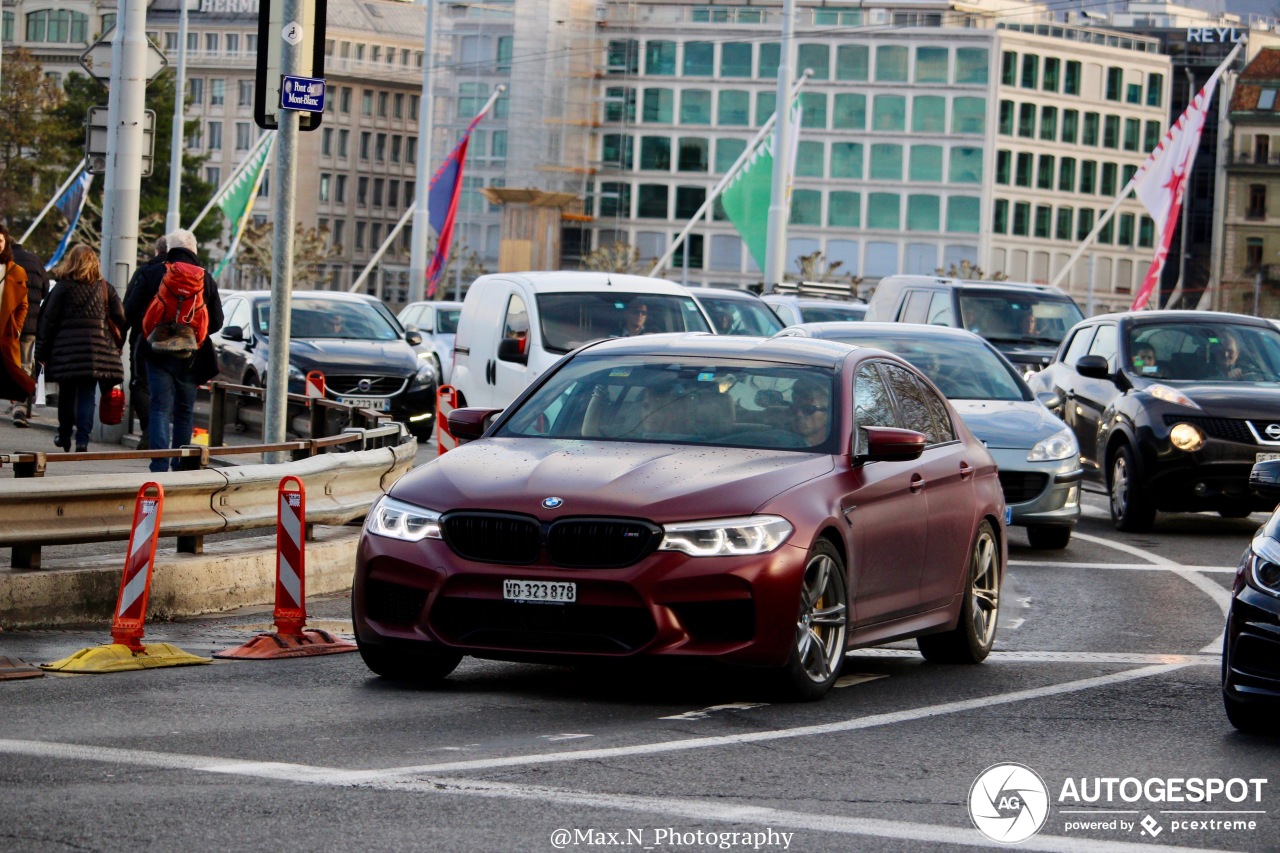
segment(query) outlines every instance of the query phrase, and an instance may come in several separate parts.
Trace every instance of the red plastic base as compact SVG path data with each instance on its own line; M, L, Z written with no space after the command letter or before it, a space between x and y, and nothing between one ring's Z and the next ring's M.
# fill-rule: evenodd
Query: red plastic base
M330 654L356 651L357 647L353 644L340 639L325 631L317 629L305 629L298 635L267 633L259 634L241 646L213 653L213 657L223 659L239 659L260 660Z

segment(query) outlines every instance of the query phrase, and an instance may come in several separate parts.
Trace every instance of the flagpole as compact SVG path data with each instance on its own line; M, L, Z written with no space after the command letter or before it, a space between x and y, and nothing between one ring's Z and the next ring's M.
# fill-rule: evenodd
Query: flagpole
M430 175L430 160L434 130L434 96L432 72L434 61L434 16L436 0L419 0L426 8L425 39L419 136L417 146L417 164ZM410 302L423 300L425 293L425 278L429 260L427 249L429 233L429 179L425 187L422 180L417 183L413 213L413 226L411 243L408 297Z
M71 174L56 192L17 242L23 245L50 209L55 205L62 195L83 170L87 161L83 158Z
M194 231L206 215L219 201L226 191L236 180L240 174L253 160L256 156L260 147L265 144L268 139L274 139L274 131L263 134L249 150L244 159L236 167L228 178L218 189L187 230Z
M1065 265L1051 282L1051 286L1057 287L1069 272L1074 264L1088 247L1126 199L1132 189L1137 176L1128 182L1112 204L1099 219L1089 234L1068 259Z
M763 293L771 293L784 276L786 263L787 226L789 221L791 177L788 167L792 160L790 152L792 143L790 103L779 105L775 111L778 117L775 127L774 154L770 204L768 211L768 224L763 289ZM780 60L778 73L777 92L778 99L782 99L791 88L797 53L793 32L795 5L794 0L783 0Z
M655 276L669 263L677 249L687 237L694 227L749 159L756 149L772 130L777 119L777 109L775 111L709 194L700 208L690 219L688 223L674 239L671 245L661 258L656 263L648 275ZM807 69L792 89L788 104L797 96L813 73L811 69Z

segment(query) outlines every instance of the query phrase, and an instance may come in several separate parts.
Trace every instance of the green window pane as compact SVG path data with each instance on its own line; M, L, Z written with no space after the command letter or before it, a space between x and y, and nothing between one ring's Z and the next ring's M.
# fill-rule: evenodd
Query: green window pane
M861 179L863 175L863 169L864 149L862 143L838 142L833 142L831 148L830 170L832 178L842 178Z
M1037 177L1037 188L1044 189L1053 189L1056 164L1054 156L1050 155L1040 155L1038 172Z
M904 131L906 126L906 100L904 96L896 95L875 95L873 102L872 131Z
M674 76L676 72L676 43L671 41L651 41L646 43L645 54L645 62L646 74L652 76Z
M1134 165L1125 165L1122 170L1121 187L1127 186L1130 181L1136 174L1138 167Z
M800 97L801 107L801 126L807 128L813 128L825 130L827 125L827 94L820 92L802 92Z
M867 227L874 229L900 230L900 196L895 193L872 192L868 194Z
M780 62L780 45L776 43L765 43L760 45L759 56L759 63L756 75L759 79L776 79Z
M1012 101L1002 100L999 107L1000 111L999 116L999 133L1005 135L1013 135L1014 131L1015 117L1015 105Z
M965 96L954 98L952 102L952 132L964 134L985 134L986 104L986 99L982 97L970 97Z
M836 58L836 79L848 81L868 81L869 51L867 45L841 45L837 47Z
M684 54L682 70L683 76L714 76L714 45L709 42L685 42L684 47Z
M630 170L633 166L633 147L634 141L632 137L618 134L605 134L602 141L602 160L604 164L612 168Z
M707 172L709 167L709 142L706 138L692 137L684 137L679 140L679 151L677 165L678 170L684 172Z
M992 228L995 233L1004 234L1008 231L1009 202L1005 199L998 199L994 201L993 212L993 221Z
M1139 84L1128 84L1126 87L1126 102L1132 104L1140 104L1142 100L1142 86Z
M882 82L906 82L908 78L908 49L904 46L878 46L876 52L876 80Z
M1082 194L1093 194L1095 191L1097 175L1097 163L1094 161L1082 160L1080 164L1080 177L1079 192Z
M1117 177L1117 167L1115 163L1104 163L1101 170L1100 193L1105 196L1114 196L1117 191L1116 183Z
M824 171L825 155L825 143L818 141L808 141L800 140L798 147L795 169L795 175L806 177L825 177Z
M637 217L668 219L668 187L664 185L642 185L638 186L638 202Z
M1010 51L1002 52L1001 79L1002 84L1010 86L1016 85L1017 73L1017 53Z
M738 90L723 90L718 93L718 125L723 126L740 126L744 127L750 125L750 92Z
M1162 138L1163 130L1161 123L1157 121L1147 121L1145 125L1145 130L1143 146L1143 151L1148 153L1154 150L1157 146Z
M1065 240L1070 240L1072 224L1074 216L1074 210L1070 207L1061 207L1057 209L1054 239Z
M631 217L631 184L605 182L601 184L601 189L599 207L601 216L614 216Z
M1154 73L1147 76L1146 105L1156 107L1161 106L1163 87L1163 75Z
M1044 62L1042 85L1043 91L1057 92L1060 84L1060 69L1061 61L1057 58L1051 57L1047 57Z
M832 129L841 129L864 130L866 123L866 96L862 94L841 93L834 95L832 115Z
M1138 151L1140 147L1141 125L1141 121L1137 119L1125 119L1124 130L1124 150L1131 151Z
M982 183L983 160L983 149L976 147L953 147L950 153L949 180L953 183L973 183L978 184Z
M716 141L716 149L715 172L722 174L727 173L746 148L746 140L728 138L722 138Z
M756 113L755 126L759 127L764 125L774 113L776 105L776 92L770 91L757 92L756 99Z
M1093 146L1098 146L1100 117L1098 113L1085 113L1081 142L1082 145Z
M753 54L752 45L748 43L724 43L721 48L720 76L727 78L750 78L752 74L752 66Z
M804 225L821 225L821 192L817 190L803 190L797 189L792 192L790 218L791 224Z
M1139 247L1148 248L1154 246L1154 221L1148 216L1142 215L1139 226L1138 243Z
M1036 108L1034 104L1024 103L1019 106L1018 129L1018 136L1026 138L1034 138L1035 134L1036 116Z
M949 50L944 47L918 47L916 53L916 71L915 82L920 83L932 82L943 83L948 82L948 70Z
M1068 60L1066 64L1063 87L1063 93L1069 95L1080 95L1081 73L1082 66L1081 62Z
M1093 229L1095 213L1093 209L1084 208L1079 210L1077 220L1077 240L1081 241L1085 240Z
M1115 149L1119 146L1120 124L1119 116L1111 115L1107 115L1104 120L1103 127L1103 147Z
M957 48L956 52L955 75L955 83L960 84L988 84L989 66L990 62L988 48Z
M1010 151L1006 150L997 150L997 164L996 183L1006 185L1010 183L1012 167L1012 155Z
M1056 107L1044 106L1041 110L1040 133L1040 139L1047 141L1056 141L1057 135L1057 120L1058 112Z
M672 124L674 119L674 92L669 89L655 89L651 88L645 90L643 103L642 120L647 123L653 123Z
M658 170L669 171L671 166L671 140L667 137L643 136L641 140L641 152L640 169L645 170Z
M933 145L913 145L910 150L909 181L927 181L938 182L942 181L942 172L943 156L941 146Z
M1117 244L1124 246L1132 246L1133 242L1135 217L1133 213L1125 213L1118 217L1119 221L1117 241Z
M1075 192L1076 159L1072 158L1064 157L1060 159L1058 190L1064 192Z
M1030 204L1026 202L1017 202L1014 207L1012 234L1016 236L1029 236L1030 209Z
M1113 242L1115 218L1111 217L1099 230L1096 238L1096 242L1109 245Z
M956 233L979 233L980 227L980 198L975 196L953 196L948 199L946 231ZM1003 224L1000 229L1000 233L1004 232ZM1005 209L1007 217L1007 201Z
M861 224L861 194L857 192L836 191L829 194L828 201L828 226L858 228Z
M1020 83L1022 88L1034 89L1038 88L1039 72L1039 56L1034 54L1024 54L1022 57Z
M1123 69L1119 67L1110 67L1107 71L1105 86L1104 96L1107 100L1118 101L1122 99L1123 78L1124 74Z
M687 220L693 217L705 201L706 197L706 187L676 187L676 202L675 217L680 220Z
M919 195L914 194L908 195L907 206L907 231L939 231L941 227L941 212L940 198L935 195Z
M797 49L797 76L806 69L813 70L813 80L826 80L830 78L830 45L819 43L805 43L799 45Z
M874 180L882 179L895 180L902 180L903 155L902 146L897 144L872 144L871 151L870 178Z
M1038 238L1048 238L1051 232L1052 208L1046 205L1037 205L1035 209L1034 232L1034 236Z
M712 98L710 90L683 90L681 94L680 117L680 124L710 125L712 120Z
M926 95L913 98L912 121L912 132L931 133L940 133L945 132L945 117L946 99L940 96Z
M1032 184L1033 156L1029 153L1024 152L1017 155L1015 174L1015 185L1029 188Z
M1069 143L1073 144L1077 142L1078 134L1079 114L1077 110L1064 110L1062 114L1062 128L1061 141L1064 143Z

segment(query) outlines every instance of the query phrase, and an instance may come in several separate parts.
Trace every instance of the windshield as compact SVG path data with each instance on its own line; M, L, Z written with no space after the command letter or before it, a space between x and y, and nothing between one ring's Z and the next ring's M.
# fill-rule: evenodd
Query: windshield
M1180 322L1129 326L1126 354L1122 362L1128 371L1146 378L1173 381L1280 382L1280 332L1270 327Z
M800 309L803 323L820 322L859 321L863 320L867 309L867 305L857 304L844 304L834 303L830 305L802 305Z
M619 292L576 291L570 292L540 293L537 297L544 348L554 352L568 352L589 341L612 337L625 337L652 333L710 331L699 308L690 296L643 294Z
M456 334L459 317L461 309L437 310L436 327L436 332L442 334Z
M761 302L736 298L699 295L698 299L711 318L717 334L728 335L771 336L783 328L782 324L768 306Z
M844 335L828 335L824 337L858 345L876 347L902 357L923 372L948 399L1026 401L1033 399L1030 390L1010 365L984 342L974 339L938 338L928 339L907 335L850 332Z
M1084 317L1074 302L1058 296L1018 292L984 291L973 293L961 293L959 300L963 327L995 343L1022 343L1056 347L1065 336L1067 331Z
M561 368L512 414L496 434L500 436L626 442L653 442L733 447L794 449L809 452L834 452L833 369L728 360L661 358L649 356L582 356Z
M295 297L291 300L290 321L290 336L294 339L340 339L389 341L399 339L401 334L396 320L382 304L362 301L344 301ZM262 335L269 335L270 301L265 299L254 303L255 330Z

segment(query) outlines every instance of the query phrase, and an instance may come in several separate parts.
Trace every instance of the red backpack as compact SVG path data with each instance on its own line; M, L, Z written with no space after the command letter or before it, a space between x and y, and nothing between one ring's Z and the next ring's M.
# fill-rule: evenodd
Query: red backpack
M166 270L156 296L152 300L143 318L142 327L149 343L154 350L178 357L187 357L194 354L207 338L209 321L208 311L204 301L204 269L197 265L181 262L165 263Z

